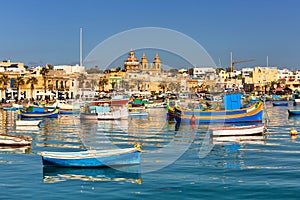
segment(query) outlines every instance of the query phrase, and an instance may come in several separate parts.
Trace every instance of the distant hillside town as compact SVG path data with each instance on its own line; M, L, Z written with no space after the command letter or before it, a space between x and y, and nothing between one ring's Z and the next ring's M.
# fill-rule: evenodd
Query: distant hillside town
M262 67L244 68L241 70L233 70L229 68L197 67L188 69L172 69L167 71L162 68L162 63L157 53L150 63L144 53L139 61L136 57L132 49L124 62L124 66L120 67L103 70L99 70L97 66L93 68L86 70L84 66L59 65L57 66L49 65L43 66L29 67L20 62L13 62L9 60L0 62L0 98L2 101L7 100L22 100L29 99L33 100L46 99L71 99L82 98L86 99L99 98L101 94L114 91L132 93L158 94L167 93L176 93L174 94L184 93L221 92L231 90L259 94L275 94L290 93L296 90L300 90L300 70L294 71L287 69L279 69L275 67Z

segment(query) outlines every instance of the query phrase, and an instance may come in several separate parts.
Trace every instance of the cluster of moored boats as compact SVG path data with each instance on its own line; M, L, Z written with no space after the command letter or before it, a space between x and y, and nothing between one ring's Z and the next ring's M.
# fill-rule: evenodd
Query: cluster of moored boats
M212 124L215 126L208 126L213 142L234 142L233 137L239 136L242 141L247 137L256 138L263 135L265 131L265 125L263 122L264 101L259 100L250 104L242 104L242 95L237 93L232 93L223 95L223 99L216 101L207 101L201 100L193 101L189 99L188 101L167 101L155 103L139 99L131 100L122 96L112 98L108 100L77 102L57 102L51 105L37 106L23 106L15 105L17 111L20 118L16 123L16 125L24 126L30 123L34 126L38 126L41 120L26 120L23 118L32 118L57 117L61 114L72 114L79 115L81 120L121 120L136 116L143 117L148 117L148 113L147 109L156 108L166 108L166 115L168 120L174 121L178 124L188 124L192 125L201 124ZM44 165L51 165L69 167L91 167L140 164L140 147L133 148L98 150L91 150L75 152L40 152Z

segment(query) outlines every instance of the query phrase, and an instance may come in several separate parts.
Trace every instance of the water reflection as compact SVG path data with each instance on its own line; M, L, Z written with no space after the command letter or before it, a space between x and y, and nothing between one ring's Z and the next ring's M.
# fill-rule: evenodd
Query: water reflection
M28 154L32 153L32 149L31 146L17 147L1 146L0 147L0 153L16 154Z
M140 165L133 165L131 166L123 166L116 168L74 168L52 167L48 166L43 168L43 183L51 183L70 180L94 181L127 181L132 183L141 184L142 180L140 172Z

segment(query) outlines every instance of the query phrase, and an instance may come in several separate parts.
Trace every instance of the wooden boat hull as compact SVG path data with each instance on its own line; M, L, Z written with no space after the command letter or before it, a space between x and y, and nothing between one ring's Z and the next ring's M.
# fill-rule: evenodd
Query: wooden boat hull
M106 150L92 151L68 152L41 152L40 154L42 157L43 165L50 165L68 167L101 167L108 166L125 165L129 165L140 164L140 151L135 148L129 148L127 149Z
M262 134L264 131L264 125L262 124L260 125L241 126L219 127L214 127L210 128L210 129L212 136L242 136L253 135Z
M189 110L177 108L175 107L173 112L174 118L178 123L228 123L251 122L262 122L263 111L263 107L262 102L257 102L257 103L253 105L248 108L233 110L228 110L218 111L210 110L206 111L200 110ZM172 117L173 117L170 112L169 114L171 118Z
M288 110L289 115L300 115L300 110Z

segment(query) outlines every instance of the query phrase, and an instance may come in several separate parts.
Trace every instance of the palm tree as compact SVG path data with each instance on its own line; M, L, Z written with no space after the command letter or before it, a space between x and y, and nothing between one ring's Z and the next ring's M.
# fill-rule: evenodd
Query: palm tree
M31 94L31 98L33 98L33 95L34 85L38 84L38 82L37 78L33 77L30 77L26 82L26 84L30 84Z
M143 81L144 83L143 79L138 78L140 79L136 79L135 78L134 83L137 87L139 92L140 91L143 89Z
M116 80L112 80L111 82L112 90L116 90L115 89L117 83Z
M122 78L120 82L121 82L121 89L124 90L128 90L128 82L124 79Z
M163 91L164 94L167 87L167 82L166 81L162 81L159 83L159 86Z
M86 76L86 75L82 73L80 74L79 75L77 79L79 82L79 88L83 88L84 82L85 84Z
M97 85L97 81L94 79L93 78L90 82L90 84L92 88L92 90L95 90L95 88Z
M24 85L25 83L25 81L23 77L19 76L18 76L16 80L15 79L15 83L14 81L13 84L17 89L17 101L19 101L19 92L20 86Z
M168 86L169 89L176 92L180 91L180 84L179 83L171 82Z
M105 85L109 84L108 83L108 79L107 79L103 77L101 77L99 81L99 91L104 91ZM100 88L101 86L101 90Z
M44 85L44 91L46 94L46 84L47 74L49 73L49 69L47 67L43 67L40 72L40 73L43 77Z
M9 75L2 75L0 78L0 84L1 86L3 83L3 87L1 87L1 92L4 91L6 91L8 83L9 83L10 79L8 76ZM6 96L4 92L5 99L4 97L5 101L6 100Z

